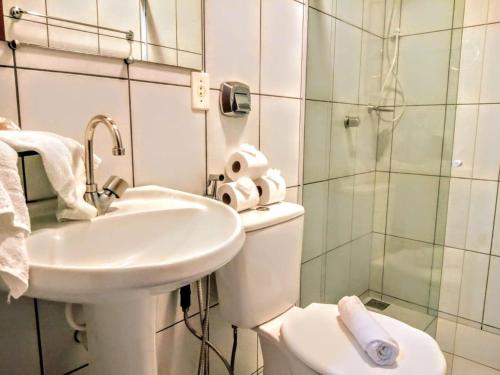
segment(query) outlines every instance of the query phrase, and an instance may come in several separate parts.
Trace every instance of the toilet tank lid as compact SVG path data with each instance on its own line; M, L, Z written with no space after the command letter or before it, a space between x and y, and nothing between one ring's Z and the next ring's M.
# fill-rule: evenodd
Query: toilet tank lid
M304 210L303 206L297 204L286 202L281 202L266 206L260 206L254 209L241 212L240 214L245 232L249 232L272 226L298 217L304 215Z

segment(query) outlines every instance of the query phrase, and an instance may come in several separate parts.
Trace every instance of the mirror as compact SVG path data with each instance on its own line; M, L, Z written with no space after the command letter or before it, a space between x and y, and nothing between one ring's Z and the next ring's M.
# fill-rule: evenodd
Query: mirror
M196 70L202 70L202 33L202 0L2 0L3 25L0 35L6 41L18 40L21 46L27 44L56 49L128 59L128 61L137 60L190 68Z

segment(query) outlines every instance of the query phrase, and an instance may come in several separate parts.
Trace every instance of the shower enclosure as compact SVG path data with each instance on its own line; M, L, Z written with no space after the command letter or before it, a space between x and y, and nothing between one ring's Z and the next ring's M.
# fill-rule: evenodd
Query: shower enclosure
M369 307L434 334L439 299L451 168L461 163L451 161L452 155L462 32L463 6L457 1L411 0L309 0L304 157L303 201L306 211L301 288L301 305L315 302L335 303L344 295L357 294Z

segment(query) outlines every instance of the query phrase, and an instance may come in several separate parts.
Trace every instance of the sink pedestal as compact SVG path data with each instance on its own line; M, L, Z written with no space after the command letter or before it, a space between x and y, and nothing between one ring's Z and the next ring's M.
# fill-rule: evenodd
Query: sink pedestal
M113 301L105 303L83 305L87 327L87 336L89 352L89 374L94 375L157 375L157 368L155 338L155 300L150 294L137 296L121 301Z

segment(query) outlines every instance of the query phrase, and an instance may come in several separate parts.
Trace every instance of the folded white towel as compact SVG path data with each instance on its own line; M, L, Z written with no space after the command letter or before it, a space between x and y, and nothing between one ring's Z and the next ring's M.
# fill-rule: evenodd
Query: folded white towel
M30 223L29 216L17 168L18 155L11 147L0 141L0 276L10 290L9 297L19 298L27 289L29 276L28 267L28 257L26 247L26 238L30 232Z
M6 143L17 151L35 151L40 154L48 178L58 197L58 207L56 215L58 220L86 220L94 217L98 214L96 208L86 202L83 198L85 191L84 147L73 139L46 132L21 130L23 131L0 131L0 140ZM101 160L95 157L96 167Z
M344 297L339 301L338 306L340 317L343 322L357 341L361 347L376 364L382 366L389 366L395 363L399 352L399 348L398 344L373 317L356 295L349 297Z

